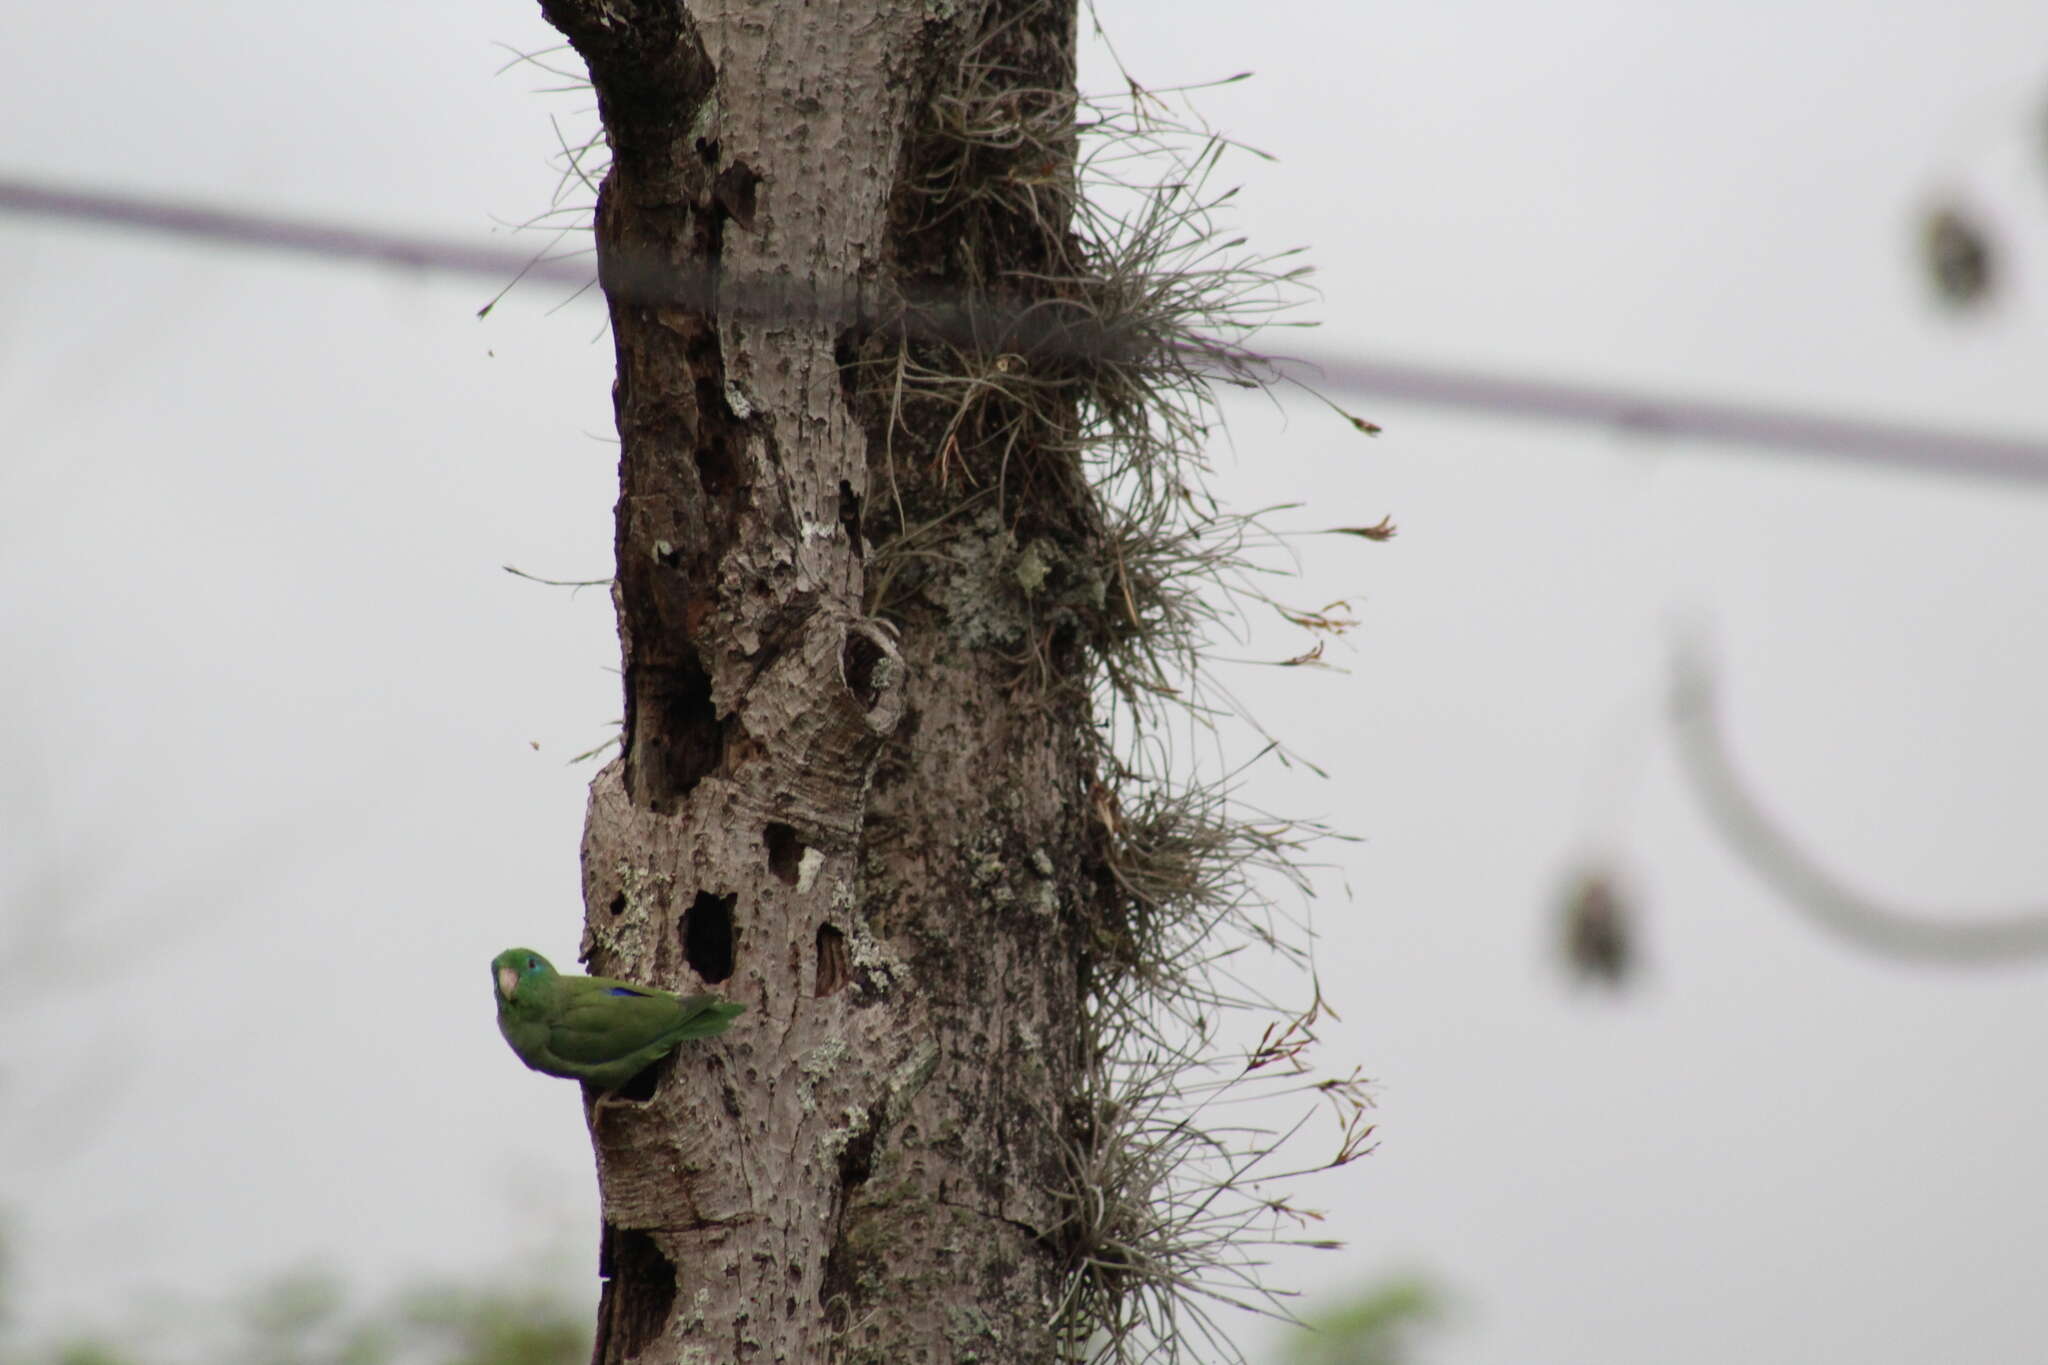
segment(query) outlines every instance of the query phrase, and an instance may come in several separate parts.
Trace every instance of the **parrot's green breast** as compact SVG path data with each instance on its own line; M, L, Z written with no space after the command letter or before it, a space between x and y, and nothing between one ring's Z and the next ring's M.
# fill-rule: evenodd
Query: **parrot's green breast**
M546 1074L582 1080L602 1090L616 1089L685 1041L722 1034L744 1006L707 993L681 997L664 990L606 978L562 975L532 950L511 949L492 962L500 1032L528 1067Z

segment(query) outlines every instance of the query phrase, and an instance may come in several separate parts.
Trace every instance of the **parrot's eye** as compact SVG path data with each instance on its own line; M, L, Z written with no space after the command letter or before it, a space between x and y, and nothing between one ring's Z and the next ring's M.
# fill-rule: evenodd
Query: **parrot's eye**
M531 970L537 969L538 963L536 959L529 957L527 965L528 969Z

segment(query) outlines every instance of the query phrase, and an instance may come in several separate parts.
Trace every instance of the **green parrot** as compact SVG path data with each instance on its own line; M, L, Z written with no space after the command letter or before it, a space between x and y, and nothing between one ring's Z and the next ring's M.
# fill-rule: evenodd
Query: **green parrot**
M492 960L499 1030L526 1066L549 1075L579 1079L603 1091L615 1090L682 1042L721 1034L745 1007L709 993L680 997L671 992L600 977L560 974L543 956L529 949L514 947Z

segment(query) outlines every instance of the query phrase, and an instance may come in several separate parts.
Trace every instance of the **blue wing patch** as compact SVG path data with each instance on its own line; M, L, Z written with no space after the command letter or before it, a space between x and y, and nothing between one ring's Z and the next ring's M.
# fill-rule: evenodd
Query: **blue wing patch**
M622 986L614 986L607 991L608 995L630 997L647 998L650 993Z

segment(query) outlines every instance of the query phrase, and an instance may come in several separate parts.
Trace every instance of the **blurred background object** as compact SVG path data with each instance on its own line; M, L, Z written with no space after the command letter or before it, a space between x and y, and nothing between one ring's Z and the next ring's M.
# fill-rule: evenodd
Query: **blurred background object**
M1925 269L1938 297L1946 303L1961 308L1984 302L1992 292L1995 278L1993 249L1984 231L1955 207L1945 206L1931 209L1924 220L1922 237Z
M1638 966L1639 948L1632 910L1621 898L1609 873L1591 869L1576 876L1561 903L1562 937L1566 966L1576 979L1615 988L1623 986Z

